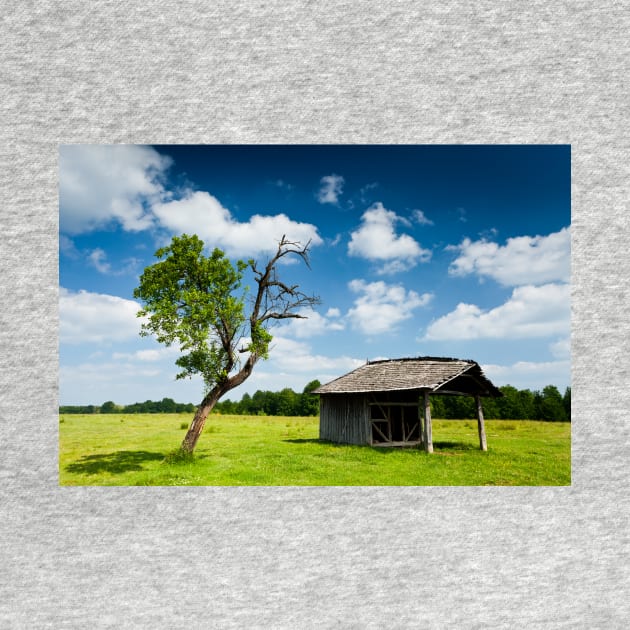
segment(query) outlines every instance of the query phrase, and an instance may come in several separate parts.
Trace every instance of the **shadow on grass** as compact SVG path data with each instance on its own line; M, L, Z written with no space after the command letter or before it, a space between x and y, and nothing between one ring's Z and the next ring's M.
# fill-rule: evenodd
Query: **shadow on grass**
M84 474L99 474L105 472L116 474L132 471L139 471L143 469L142 463L151 461L164 460L164 453L160 453L144 451L118 451L113 453L103 454L87 455L77 461L66 466L66 470L71 473Z

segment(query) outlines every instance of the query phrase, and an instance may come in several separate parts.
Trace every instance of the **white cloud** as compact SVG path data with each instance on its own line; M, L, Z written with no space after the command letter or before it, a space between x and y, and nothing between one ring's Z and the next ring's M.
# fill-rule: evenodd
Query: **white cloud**
M570 326L570 287L566 284L549 284L538 287L534 286L515 287L510 298L502 305L490 310L484 310L474 304L460 303L455 310L431 323L427 329L425 339L430 340L472 339L485 338L533 338L567 334Z
M72 292L62 287L60 291L59 304L60 330L60 342L69 344L90 343L108 343L138 338L141 323L136 314L140 307L137 302L106 294L91 293L86 291Z
M557 359L565 359L570 358L571 354L571 340L569 336L560 339L555 342L551 343L549 347L551 354Z
M352 280L348 286L352 292L359 294L347 316L354 328L366 334L379 334L394 330L399 323L412 317L414 310L429 303L434 295L427 293L421 295L411 290L407 291L402 285L389 285L382 281L367 283L363 280Z
M106 258L107 258L105 251L100 248L96 248L89 253L88 258L91 265L95 267L97 271L101 273L106 274L111 271L111 265L107 262Z
M280 336L274 336L270 351L270 359L277 368L290 372L311 373L315 374L314 378L324 370L345 372L362 365L366 361L346 356L336 357L329 357L312 353L312 349L309 344Z
M136 273L140 262L136 257L127 258L123 260L124 266L114 270L108 261L106 252L100 248L96 248L87 254L88 263L96 269L100 273L107 275L121 276L123 275Z
M59 180L60 230L72 234L87 232L117 220L125 230L135 231L147 229L154 222L149 208L153 203L163 198L166 194L162 184L165 172L173 161L169 158L160 154L151 147L127 145L65 145L60 147L59 158Z
M162 347L154 349L145 349L132 352L114 352L112 355L112 359L116 360L137 361L144 363L149 362L157 362L166 359L171 359L174 357L179 355L181 351L178 347L171 346L169 347Z
M208 192L188 191L183 198L175 201L163 185L166 171L172 163L171 158L161 155L151 147L127 145L67 145L60 148L60 230L70 234L76 234L103 227L117 220L126 231L138 231L161 226L177 233L187 232L199 235L209 247L221 246L229 255L244 256L275 252L282 236L305 244L310 240L314 246L323 243L315 225L293 221L285 214L265 216L259 214L251 216L247 222L239 222ZM103 273L112 273L104 251L98 248L89 253L89 263ZM329 195L339 192L344 179L331 176ZM63 251L71 252L70 241L66 237L59 243ZM117 273L127 273L136 262L132 261L124 270ZM275 184L287 188L286 182L278 180Z
M280 326L275 328L281 335L296 338L308 338L324 334L335 331L343 330L345 326L344 322L339 320L340 313L338 309L330 309L324 316L313 309L301 309L298 313L307 319L290 319Z
M73 240L65 235L61 234L59 236L59 247L60 253L70 258L75 260L79 258L80 254L73 241Z
M416 265L418 261L427 262L431 256L431 251L422 248L411 236L405 234L396 235L394 227L397 222L405 222L405 220L383 206L382 202L376 202L362 215L362 223L358 229L351 233L351 239L348 246L348 255L375 261L386 261L379 271L380 274L393 273L409 269Z
M60 393L60 404L100 404L107 400L112 400L118 404L129 404L146 400L160 400L164 397L170 397L179 402L188 402L199 403L203 396L203 382L197 375L191 379L177 380L174 377L176 366L163 366L159 364L140 364L135 361L116 360L110 361L101 361L89 362L73 365L61 365L59 371Z
M564 388L571 385L570 376L571 365L569 360L559 360L561 361L538 362L528 362L522 361L506 366L502 365L486 364L481 366L485 375L497 386L512 385L521 389L541 390L546 386L552 384L557 386L562 393Z
M509 238L504 246L484 239L472 242L468 237L459 246L450 246L449 249L458 251L461 255L449 266L449 273L454 276L465 276L474 273L481 277L490 277L505 286L515 286L529 284L538 284L561 281L568 282L570 278L570 227L545 236L525 236Z
M415 209L412 214L413 220L420 225L434 225L434 222L426 217L423 211L418 209Z
M179 233L193 233L198 235L208 247L220 247L232 256L247 256L262 253L275 253L279 241L284 234L288 239L305 244L310 240L313 246L323 243L314 225L292 221L285 213L271 216L254 215L246 222L239 222L233 218L230 212L213 196L206 192L198 191L191 193L183 199L155 204L153 210L163 226Z
M322 177L320 181L320 188L317 194L317 200L321 203L337 204L339 197L343 191L344 177L334 174L331 175Z

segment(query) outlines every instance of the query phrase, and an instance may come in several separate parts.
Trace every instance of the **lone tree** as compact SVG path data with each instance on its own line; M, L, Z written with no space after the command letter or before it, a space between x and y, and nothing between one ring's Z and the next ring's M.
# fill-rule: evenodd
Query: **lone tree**
M222 250L215 248L209 257L203 254L204 243L195 235L184 235L172 238L170 245L157 250L155 256L161 260L145 269L133 294L144 303L137 316L145 318L141 330L141 336L155 335L158 341L168 346L176 343L183 354L175 362L183 370L175 377L181 379L200 373L205 383L205 393L181 446L183 453L192 455L209 413L220 398L227 392L243 383L251 374L258 359L267 359L272 336L268 330L273 323L283 319L305 317L297 312L300 308L319 304L319 297L305 295L297 285L290 286L280 281L276 272L279 261L286 256L295 255L302 259L309 268L309 242L305 246L282 237L275 253L261 270L254 260L236 262L236 269ZM245 313L248 290L242 286L243 274L248 268L252 271L258 290L249 296L249 317Z

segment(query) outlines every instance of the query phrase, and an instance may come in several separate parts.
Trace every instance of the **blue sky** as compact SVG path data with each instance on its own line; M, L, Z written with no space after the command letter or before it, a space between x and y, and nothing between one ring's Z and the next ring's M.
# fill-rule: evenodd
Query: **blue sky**
M235 400L258 389L302 388L315 377L324 383L371 359L429 355L475 359L495 384L537 389L553 383L563 391L570 383L570 146L259 146L193 146L71 145L60 147L59 197L60 209L60 404L99 404L110 399L120 404L169 397L179 402L200 402L204 386L199 379L175 381L177 351L140 336L133 291L144 267L156 261L152 254L175 234L197 233L209 248L222 247L231 258L268 258L282 236L311 244L311 270L300 264L282 265L280 275L323 301L305 320L282 321L276 328L269 360L259 363L250 380L227 396Z

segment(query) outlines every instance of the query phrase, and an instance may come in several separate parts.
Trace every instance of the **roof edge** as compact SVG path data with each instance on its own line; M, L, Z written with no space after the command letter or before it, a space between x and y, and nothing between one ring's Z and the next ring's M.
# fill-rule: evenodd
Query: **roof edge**
M464 359L452 357L421 356L420 356L415 357L406 357L390 359L379 359L371 361L368 360L365 365L370 365L382 363L402 362L409 361L424 361L447 362L464 362L472 364L476 364L477 362L471 359ZM359 367L354 369L360 369Z

